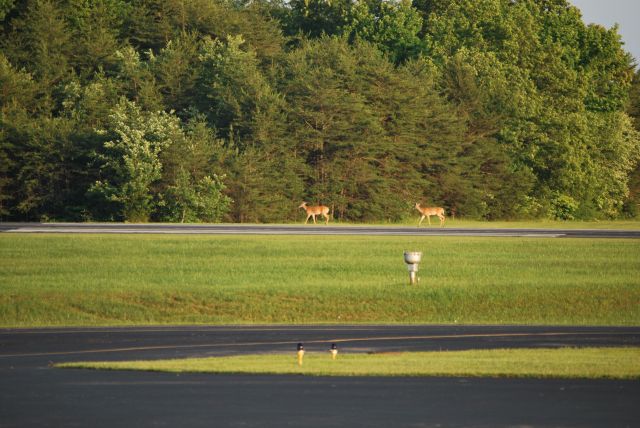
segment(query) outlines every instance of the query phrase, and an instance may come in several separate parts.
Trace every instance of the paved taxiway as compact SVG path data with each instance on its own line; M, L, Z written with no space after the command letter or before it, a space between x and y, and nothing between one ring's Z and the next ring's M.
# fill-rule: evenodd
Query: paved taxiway
M116 371L66 370L52 368L51 363L66 361L143 359L196 357L262 352L291 353L293 363L296 343L303 342L308 352L326 352L331 343L336 343L342 353L393 352L404 350L436 350L481 348L588 346L640 346L640 327L434 326L227 326L222 327L182 326L178 327L45 329L0 329L0 427L46 426L139 427L165 426L170 427L440 427L462 426L471 427L531 426L542 427L635 427L640 419L640 381L440 378L320 378L297 376L174 374Z
M370 226L294 225L257 225L235 224L165 224L91 223L0 223L0 232L21 233L89 233L112 234L220 234L271 235L375 235L398 236L466 236L577 238L633 238L640 239L640 230L571 229L562 229L474 228L426 227Z

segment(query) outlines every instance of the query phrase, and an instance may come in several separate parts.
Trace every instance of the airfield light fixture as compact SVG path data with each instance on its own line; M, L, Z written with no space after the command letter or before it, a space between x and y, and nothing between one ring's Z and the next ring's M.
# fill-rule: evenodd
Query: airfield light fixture
M409 276L410 284L413 285L417 283L417 277L418 267L422 257L422 252L414 251L404 251L404 260L407 266L409 272Z

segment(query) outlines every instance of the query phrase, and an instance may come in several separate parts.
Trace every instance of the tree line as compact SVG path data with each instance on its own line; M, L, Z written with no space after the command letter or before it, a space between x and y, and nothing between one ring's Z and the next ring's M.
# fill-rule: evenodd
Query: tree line
M395 221L412 214L416 202L441 205L456 216L491 220L529 218L596 219L638 216L640 141L638 129L638 73L634 74L634 59L624 49L617 29L583 24L580 11L564 0L142 0L0 0L0 220L27 220L217 222L280 222L301 219L300 201L330 205L334 217L348 221Z

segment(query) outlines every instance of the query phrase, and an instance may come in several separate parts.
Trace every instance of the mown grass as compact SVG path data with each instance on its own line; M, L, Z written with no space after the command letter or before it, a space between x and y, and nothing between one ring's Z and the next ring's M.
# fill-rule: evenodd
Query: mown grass
M277 236L77 235L25 235L1 234L0 239L0 326L11 327L75 325L282 323L460 323L635 325L640 325L640 240L606 239L591 240L579 239L433 237ZM403 249L424 251L418 286L409 286L407 271L402 258Z
M98 362L78 362L57 364L56 367L113 370L135 370L173 372L187 372L332 376L445 376L468 377L524 377L547 378L589 378L640 379L640 348L562 348L558 349L510 349L369 354L355 354L339 355L335 361L328 354L306 353L302 366L298 366L295 354L275 354L144 361Z

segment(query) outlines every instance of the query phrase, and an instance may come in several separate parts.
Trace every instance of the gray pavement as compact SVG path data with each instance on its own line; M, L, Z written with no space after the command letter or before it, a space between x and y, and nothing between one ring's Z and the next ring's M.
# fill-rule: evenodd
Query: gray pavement
M232 224L165 224L91 223L0 223L0 232L19 233L90 233L113 234L236 234L259 235L373 235L396 236L463 236L528 237L571 238L631 238L640 239L640 230L573 229L550 229L486 228L478 229L474 228L426 227L376 226L290 225L254 225Z
M444 326L195 326L131 328L0 329L0 427L52 426L131 427L175 426L186 427L466 427L626 427L639 426L640 381L440 378L334 378L322 377L182 374L54 369L50 364L63 361L140 359L197 357L262 352L294 352L296 343L303 342L308 352L326 352L331 343L337 343L342 353L390 352L402 350L475 349L516 347L607 346L640 346L640 327Z

